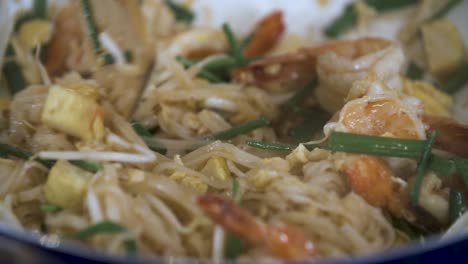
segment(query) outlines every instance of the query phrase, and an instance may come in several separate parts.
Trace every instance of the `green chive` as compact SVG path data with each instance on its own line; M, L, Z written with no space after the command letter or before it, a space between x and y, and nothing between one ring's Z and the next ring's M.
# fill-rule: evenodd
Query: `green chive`
M125 59L127 63L129 63L133 61L133 52L130 50L125 50L123 54Z
M339 132L333 132L328 139L327 149L334 151L341 152L357 153L381 156L385 156L407 158L419 158L426 143L422 140L401 139L395 138L354 134Z
M131 124L134 131L140 136L150 137L153 136L142 124L137 121L133 121Z
M236 177L232 177L232 198L236 203L240 203L241 197L239 191L239 183L237 178Z
M241 46L235 37L235 36L229 25L225 22L222 27L224 33L228 42L230 48L229 53L236 59L238 66L240 66L246 64L248 60L244 57Z
M424 75L424 71L417 65L413 62L411 62L408 67L406 74L406 75L409 79L418 80L422 79L423 75Z
M98 38L98 31L96 23L93 17L93 12L91 4L89 0L81 0L81 5L86 25L88 32L88 34L91 40L95 53L95 54L99 56L102 52L103 51Z
M420 191L424 175L428 166L431 156L432 146L436 137L437 133L432 131L429 135L425 146L420 159L417 166L415 179L410 191L410 201L413 206L417 206L418 204Z
M335 19L324 31L327 36L334 38L347 31L354 27L358 19L358 15L355 9L354 3L352 3L347 5L342 15ZM390 10L404 7L410 5L417 4L418 0L365 0L365 4L366 4L380 12L386 11Z
M223 70L230 69L237 66L235 58L234 58L230 56L224 56L212 60L206 63L203 68L206 70L213 72L219 71L221 69Z
M365 0L365 3L370 6L374 8L379 12L386 11L394 9L402 8L407 6L417 4L419 0Z
M136 255L138 250L137 249L137 244L135 239L127 239L123 241L123 245L127 254L127 256L134 256Z
M128 230L123 226L119 224L109 221L106 220L90 226L72 235L72 238L81 240L86 239L95 235L100 234L113 234L125 232Z
M174 15L177 21L183 22L186 23L190 23L194 20L195 16L192 11L188 9L181 5L175 3L174 1L170 0L165 0L165 2L168 6Z
M26 81L21 70L21 68L14 59L16 55L13 46L10 44L8 44L6 51L5 57L9 59L4 63L3 70L4 75L10 91L13 95L19 92L24 89L27 85Z
M70 163L85 170L92 172L96 172L103 169L103 165L99 163L83 160L69 160Z
M457 71L453 74L447 82L443 83L441 88L448 93L452 94L456 92L462 88L467 82L468 84L468 63L464 63L463 65L459 67Z
M466 203L465 198L463 192L460 192L453 189L451 189L449 195L449 221L452 225L466 210Z
M163 155L164 155L167 153L167 149L164 147L153 138L151 137L141 136L145 143L150 149Z
M227 239L225 251L226 258L232 260L237 258L240 254L242 250L243 246L243 244L241 240L236 236L232 234L228 234ZM232 198L235 202L239 204L240 203L242 198L240 193L239 192L239 183L237 179L238 178L233 177L232 180Z
M247 133L256 129L262 127L269 125L271 121L270 119L264 116L260 116L259 118L245 122L241 124L226 130L222 131L219 132L207 137L208 139L221 140L227 140L235 137L239 135Z
M132 123L132 127L137 134L142 138L147 146L152 150L159 153L164 155L167 153L167 149L162 146L160 146L162 145L155 140L157 139L152 138L153 135L137 121L133 121Z
M246 142L248 146L250 146L256 148L272 150L277 151L290 151L294 150L297 146L297 145L284 144L278 143L273 143L260 141L254 140L247 140Z
M213 73L203 67L203 68L199 70L198 76L207 80L213 83L219 83L224 81L221 79ZM176 59L183 65L187 68L192 66L196 64L198 62L189 59L182 56L176 56Z
M412 223L411 223L404 219L400 218L396 218L392 217L392 225L404 233L412 240L423 239L428 233L427 231Z
M439 19L447 15L449 11L455 7L455 6L459 4L464 0L449 0L448 3L435 13L430 19L430 20L434 20Z
M27 160L29 159L34 155L30 152L22 149L15 146L4 143L0 143L0 153L5 155L22 159ZM82 168L89 171L94 172L98 171L98 170L102 169L102 165L94 162L81 160L70 160L69 162L74 165ZM37 159L38 162L49 168L55 164L55 161L51 160Z
M35 0L34 3L33 7L33 11L36 16L40 18L45 19L47 18L47 0Z
M353 28L357 21L358 16L354 6L354 4L351 4L347 5L342 15L337 18L328 26L326 28L324 32L328 37L335 38L339 36L341 34Z
M45 213L55 213L60 211L63 209L60 206L52 204L46 203L42 204L40 206L41 211Z
M106 53L102 55L102 58L104 65L114 64L115 63L115 59L110 53Z
M242 40L240 44L239 43L241 50L245 50L244 49L251 41L255 36L255 35L256 34L252 33L250 34Z
M441 157L436 155L432 155L430 164L429 165L429 169L430 169L435 172L438 176L448 176L453 175L456 171L457 170L455 164L453 160Z
M457 170L461 175L465 185L468 189L468 160L459 158L454 158L456 159L453 159L455 166Z

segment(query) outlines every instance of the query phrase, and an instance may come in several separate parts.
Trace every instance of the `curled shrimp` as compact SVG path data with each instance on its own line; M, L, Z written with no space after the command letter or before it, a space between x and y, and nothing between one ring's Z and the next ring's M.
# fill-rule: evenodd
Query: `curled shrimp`
M434 145L436 147L454 154L462 156L468 156L468 126L461 124L450 118L445 117L424 115L423 117L423 121L426 125L429 131L437 131L437 136Z
M95 60L90 46L83 30L80 15L79 3L73 2L60 10L54 22L55 30L45 54L45 66L50 76L58 76L67 71L69 62L73 61L72 65L79 65L86 64L81 68L91 68L92 65L84 62L87 57L91 57L93 61ZM76 49L78 47L83 48L83 50ZM87 56L83 53L90 54Z
M264 54L273 48L277 43L281 37L284 31L285 27L283 21L283 15L281 11L277 10L272 12L263 18L256 26L253 33L253 37L246 46L244 50L244 55L247 57L252 58L260 56Z
M318 46L302 48L296 52L262 59L240 68L235 73L235 78L242 82L261 84L280 81L282 82L293 81L300 79L310 80L316 76L317 60L319 56L329 52L333 53L343 60L347 59L345 67L353 63L359 67L359 71L365 70L363 66L374 65L366 56L371 55L392 46L391 42L381 38L376 38L368 37L350 41L331 41ZM325 60L327 69L328 72L330 67L336 67L329 60ZM348 73L354 70L350 67ZM362 61L363 58L369 61Z
M423 106L420 101L405 95L395 89L391 89L380 80L376 80L374 76L369 77L354 82L347 97L348 102L343 106L336 116L337 120L328 123L324 128L325 134L329 134L329 130L351 133L378 136L389 136L408 139L425 139L425 127L420 116L423 110Z
M341 169L346 176L350 185L355 192L360 195L370 204L374 206L387 209L395 215L400 217L408 215L407 204L407 198L405 194L404 188L395 188L399 186L391 179L394 177L392 171L385 162L385 161L380 158L366 155L358 155L352 157L346 161Z
M266 224L257 219L247 211L239 207L232 201L221 196L213 194L206 194L198 198L198 204L212 220L218 224L222 225L225 229L254 244L259 244L263 245L275 256L282 259L291 260L296 260L314 257L319 255L312 242L306 239L303 235L301 231L292 226L284 224Z

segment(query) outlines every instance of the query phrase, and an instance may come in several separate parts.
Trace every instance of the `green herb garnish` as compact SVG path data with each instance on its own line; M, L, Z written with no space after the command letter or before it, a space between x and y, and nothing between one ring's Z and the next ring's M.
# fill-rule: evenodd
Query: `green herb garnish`
M6 156L9 156L27 160L33 157L33 154L30 152L22 149L15 146L4 143L0 143L0 153ZM82 160L69 160L70 163L74 165L89 171L94 172L98 171L98 170L102 169L102 165L94 162ZM55 164L54 160L37 159L38 162L49 168Z
M168 6L174 15L177 21L191 24L195 17L194 13L190 10L183 6L178 4L171 0L165 0L165 2Z
M427 168L431 157L432 146L435 140L437 133L432 131L429 135L424 147L422 154L420 158L417 166L415 179L410 191L410 200L413 207L418 205L419 196L423 178L425 174Z
M235 137L239 135L247 133L256 129L262 127L269 125L271 121L270 119L264 116L260 116L259 118L245 122L241 124L226 130L218 132L212 135L207 137L208 139L221 140L227 140Z
M41 211L45 213L55 213L60 211L64 209L60 207L60 206L52 204L46 203L42 204L40 206Z
M81 240L86 239L99 234L113 234L126 232L127 230L125 227L119 224L109 221L103 221L96 224L90 226L72 235L72 238Z

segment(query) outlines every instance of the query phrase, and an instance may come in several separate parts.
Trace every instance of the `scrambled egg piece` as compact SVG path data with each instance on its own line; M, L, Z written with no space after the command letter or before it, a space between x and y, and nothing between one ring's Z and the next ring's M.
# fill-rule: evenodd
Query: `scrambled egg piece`
M289 172L290 167L288 161L278 157L273 157L275 158L270 158L262 160L260 166L251 170L247 174L247 181L253 185L260 190L264 189L274 181L280 177L280 172Z
M218 180L226 181L231 179L231 175L229 170L227 166L226 160L222 157L216 156L209 159L206 164L200 172L215 179L220 179Z
M201 179L195 176L186 174L186 173L178 171L177 171L168 177L170 178L185 186L190 187L200 192L201 193L205 193L208 189L208 185Z
M75 166L64 160L58 160L50 171L44 189L44 193L47 201L63 208L73 208L78 206L81 202L86 192L88 182L91 178L92 174L80 168Z
M31 49L39 45L46 43L50 38L52 34L52 29L53 31L52 25L49 21L41 19L34 19L23 24L20 28L18 32L18 37L21 44L27 49Z
M425 107L425 112L431 115L446 116L450 116L450 110L453 104L453 100L451 96L436 88L429 83L422 81L415 81L407 79L404 80L403 91L407 94L416 97L424 103Z
M431 73L438 77L446 77L455 71L463 63L465 55L463 40L456 26L450 21L445 19L441 19L424 25L422 28L422 32L429 69Z
M80 138L85 141L90 141L94 139L103 139L105 131L103 121L103 111L97 102L93 99L79 92L56 85L55 85L50 88L48 96L45 103L41 118L43 123L52 128L60 131Z

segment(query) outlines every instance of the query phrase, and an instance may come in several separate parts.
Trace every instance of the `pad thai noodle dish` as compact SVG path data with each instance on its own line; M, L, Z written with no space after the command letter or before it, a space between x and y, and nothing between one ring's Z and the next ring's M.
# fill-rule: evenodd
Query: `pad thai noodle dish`
M34 0L30 8L20 9L11 18L7 38L2 40L0 118L0 222L59 240L70 240L103 253L117 256L170 257L212 260L319 260L331 258L348 258L424 242L429 236L439 240L468 228L468 132L466 106L457 104L458 95L468 80L468 66L462 34L447 14L459 8L460 0L373 0L351 1L335 18L308 37L289 32L283 9L270 9L241 34L233 23L220 23L219 27L198 25L192 1L158 0L96 0L56 1ZM400 26L392 39L364 34L378 18L401 15ZM317 6L325 6L334 1L315 1Z

